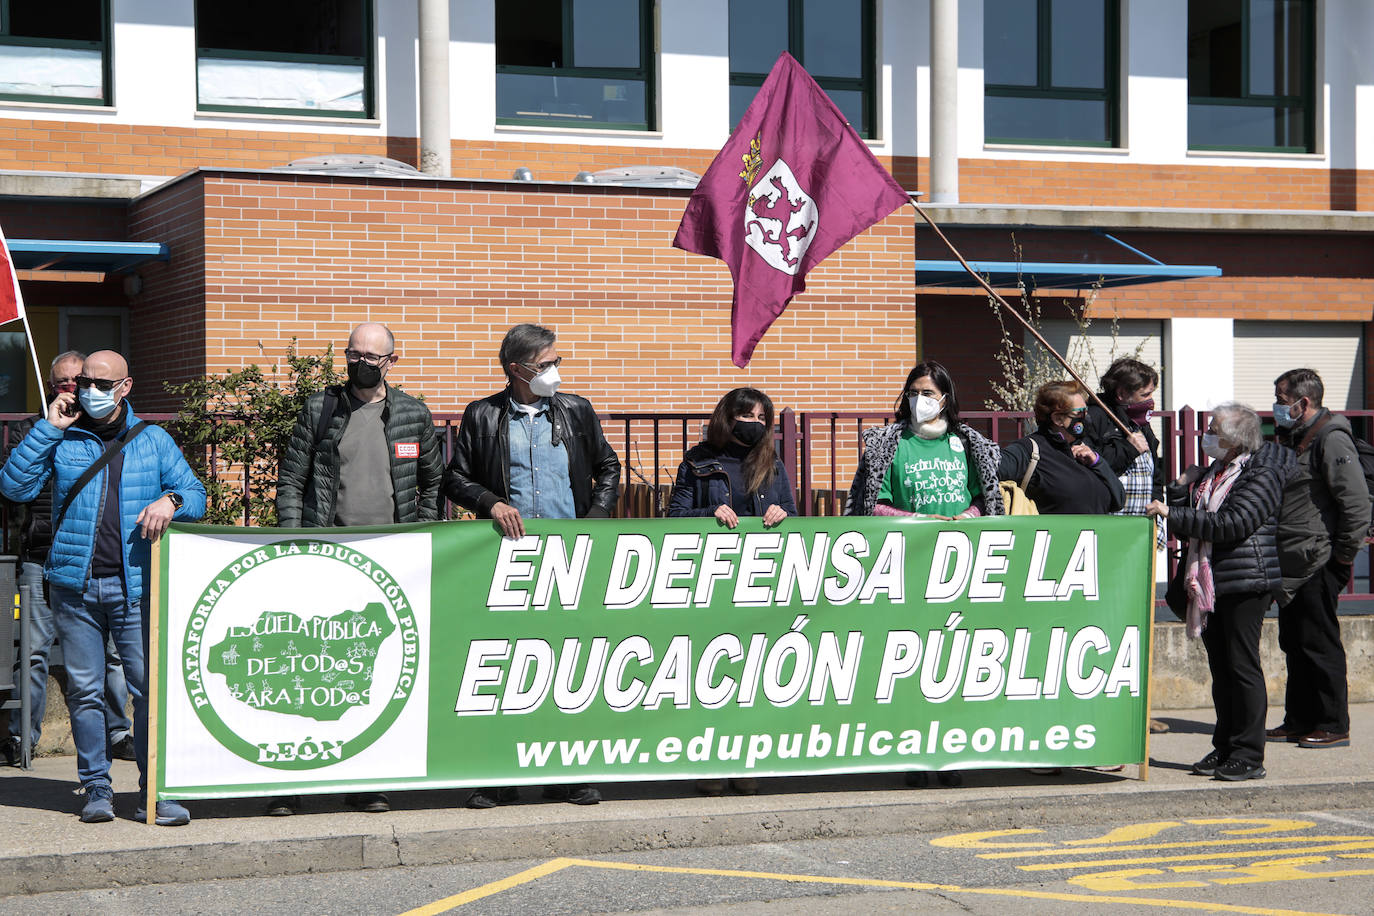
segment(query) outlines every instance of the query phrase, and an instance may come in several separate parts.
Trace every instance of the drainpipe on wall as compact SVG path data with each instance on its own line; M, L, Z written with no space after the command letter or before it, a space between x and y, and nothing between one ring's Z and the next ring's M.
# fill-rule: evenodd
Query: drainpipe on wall
M958 152L957 142L958 68L958 0L930 0L930 53L931 67L930 90L930 145L929 176L930 202L938 204L958 203L959 197Z
M437 177L449 177L451 173L451 151L449 69L449 0L418 0L419 24L419 62L420 170L425 174Z

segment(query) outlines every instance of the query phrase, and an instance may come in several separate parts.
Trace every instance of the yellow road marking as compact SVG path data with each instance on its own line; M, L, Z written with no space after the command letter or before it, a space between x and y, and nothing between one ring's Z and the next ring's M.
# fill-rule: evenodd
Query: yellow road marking
M1018 828L1001 830L972 832L940 837L930 841L932 846L948 848L986 848L990 849L1009 848L1023 849L1052 847L1053 843L1048 842L1038 843L1013 842L997 843L988 841L999 837L1022 836L1045 834L1044 830L1032 828Z
M568 858L558 858L506 878L407 912L401 916L431 916L573 866L610 870L737 877L805 883L918 890L940 890L945 892L1061 901L1065 902L1132 905L1145 907L1245 914L1253 916L1339 916L1339 914L1183 900L1172 900L1126 896L1077 894L1006 888L975 888L927 883L718 869L650 865Z
M1134 824L1116 828L1101 836L1083 839L1064 841L1064 846L1080 846L1096 844L1113 844L1145 839L1157 835L1165 830L1183 826L1181 821L1159 821Z
M562 870L575 863L573 859L557 858L537 866L488 884L431 903L405 912L400 916L432 916L463 905L492 895Z
M1001 859L1022 858L1057 855L1081 855L1131 851L1179 849L1201 846L1209 847L1246 845L1251 846L1268 843L1366 842L1374 844L1374 836L1364 835L1313 835L1304 836L1210 839L1149 844L1134 844L1067 849L1058 848L996 853L979 853L977 857L985 859ZM1255 855L1268 855L1269 851L1257 849Z
M1248 823L1260 825L1246 830L1226 830L1221 833L1236 835L1248 835L1294 830L1310 829L1316 826L1316 821L1275 818L1201 818L1199 819L1190 819L1186 822L1193 825L1224 825Z
M1287 854L1306 855L1311 853L1369 849L1374 847L1374 839L1351 843L1338 843L1302 849L1226 852L1200 852L1193 855L1125 858L1076 862L1041 863L1015 866L1020 870L1031 871L1047 871L1130 865L1153 864L1188 861L1205 856L1210 859L1252 858L1257 855L1272 856Z

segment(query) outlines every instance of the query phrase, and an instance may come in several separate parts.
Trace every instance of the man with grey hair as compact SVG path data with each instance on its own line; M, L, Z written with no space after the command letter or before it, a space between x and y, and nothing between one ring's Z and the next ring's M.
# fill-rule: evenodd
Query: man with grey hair
M554 331L531 323L511 327L501 344L499 358L507 383L504 390L466 406L445 478L445 493L457 504L495 521L503 537L524 537L524 518L607 518L615 510L621 463L605 438L595 410L586 399L561 391L560 356ZM544 796L582 805L596 804L602 798L598 790L587 785L545 787ZM514 796L514 791L475 790L467 802L470 807L484 808Z
M1266 732L1269 739L1293 742L1306 749L1349 746L1347 663L1337 615L1338 596L1350 579L1353 563L1364 543L1371 519L1370 496L1349 422L1323 407L1324 387L1317 372L1302 367L1285 372L1275 380L1274 417L1280 440L1297 452L1297 471L1287 482L1279 516L1278 545L1283 578L1279 594L1279 643L1286 656L1288 673L1283 724Z
M30 749L37 748L46 707L50 656L56 632L42 570L52 541L52 487L49 481L34 500L24 505L26 510L20 532L18 586L29 586L28 623L31 635L30 670L31 692ZM128 693L121 662L112 641L106 641L105 716L109 757L131 761L135 759L132 725L127 713ZM75 393L85 356L81 351L69 350L58 355L51 363L48 382L50 400L61 392ZM21 765L23 724L20 712L16 710L10 713L7 740L3 749L7 764L14 766ZM41 416L36 415L8 425L5 457L27 436ZM16 658L13 683L19 683L22 659Z

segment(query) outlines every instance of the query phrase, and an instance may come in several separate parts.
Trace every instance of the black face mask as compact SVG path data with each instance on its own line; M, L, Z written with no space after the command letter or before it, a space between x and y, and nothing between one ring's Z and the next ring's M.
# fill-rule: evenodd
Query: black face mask
M757 444L765 435L765 426L762 422L743 420L736 420L732 427L732 435L738 440L747 446L751 447Z
M361 360L347 364L347 374L351 384L360 389L367 389L376 387L382 381L382 374L381 367L371 365Z

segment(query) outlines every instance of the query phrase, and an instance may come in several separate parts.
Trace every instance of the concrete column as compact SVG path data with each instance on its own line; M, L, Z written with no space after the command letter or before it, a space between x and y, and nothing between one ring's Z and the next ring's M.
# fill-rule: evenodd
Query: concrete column
M419 0L419 99L420 121L420 170L426 174L438 177L448 177L451 172L451 143L449 77L449 0Z
M959 197L958 152L958 26L959 0L930 0L930 48L931 71L929 108L930 112L930 202L940 204L958 203Z

